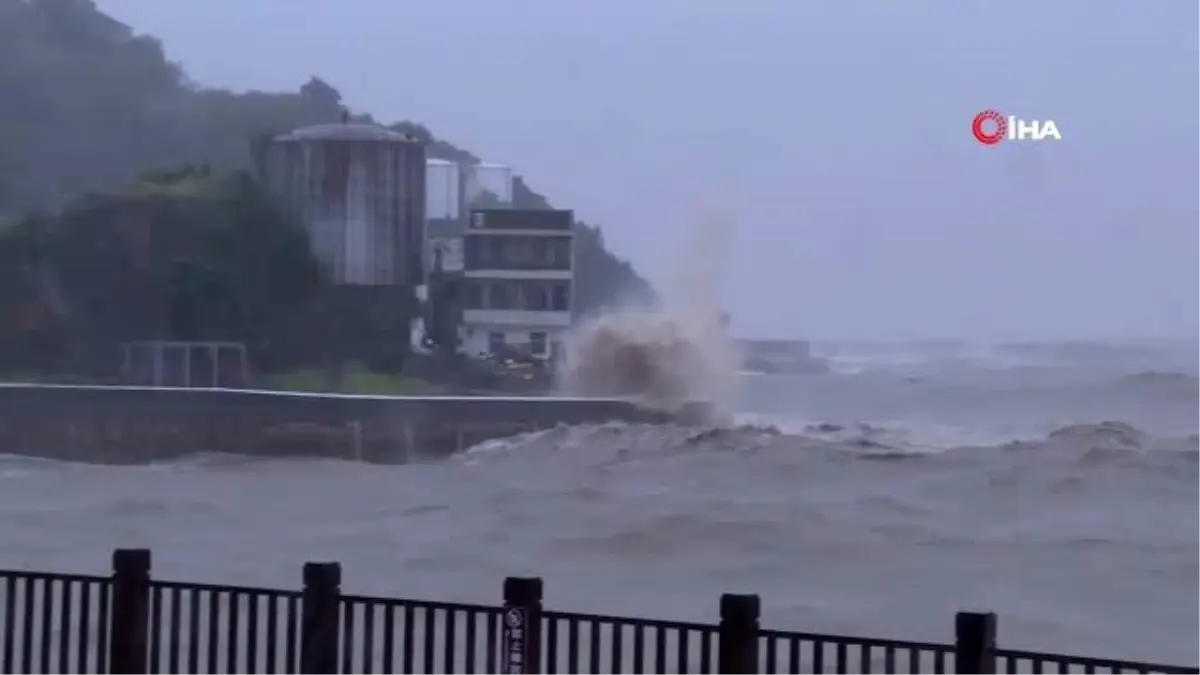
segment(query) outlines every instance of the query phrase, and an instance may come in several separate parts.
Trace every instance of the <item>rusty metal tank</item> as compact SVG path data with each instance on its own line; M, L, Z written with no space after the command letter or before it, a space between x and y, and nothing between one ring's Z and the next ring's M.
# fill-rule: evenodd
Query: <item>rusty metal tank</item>
M351 285L417 285L422 284L426 188L426 147L420 139L373 124L335 123L304 127L273 138L267 148L264 165L265 178L271 190L305 224L315 254L326 266L336 283Z

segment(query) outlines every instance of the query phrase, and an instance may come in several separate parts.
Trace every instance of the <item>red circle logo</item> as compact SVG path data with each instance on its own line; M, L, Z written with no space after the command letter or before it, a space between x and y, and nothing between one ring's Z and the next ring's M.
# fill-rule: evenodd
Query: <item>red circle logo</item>
M1000 142L1006 135L1008 126L1007 119L995 110L986 110L977 114L973 119L971 127L974 137L981 143L985 145L994 145ZM993 127L990 131L985 127Z

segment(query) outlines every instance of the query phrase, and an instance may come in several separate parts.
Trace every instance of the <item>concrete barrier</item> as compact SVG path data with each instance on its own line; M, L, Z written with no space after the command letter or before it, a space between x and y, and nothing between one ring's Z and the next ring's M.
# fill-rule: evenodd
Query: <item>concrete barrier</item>
M221 452L272 457L301 456L334 457L390 463L450 454L483 441L566 424L597 423L611 421L658 423L670 421L669 415L647 411L621 400L560 397L481 396L477 397L364 395L231 389L0 383L0 453L96 463L140 463L174 458L200 452Z

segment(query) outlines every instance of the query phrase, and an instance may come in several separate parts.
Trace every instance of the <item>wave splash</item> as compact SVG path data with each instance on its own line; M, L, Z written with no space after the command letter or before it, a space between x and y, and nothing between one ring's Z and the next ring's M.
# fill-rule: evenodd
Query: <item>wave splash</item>
M582 323L567 340L564 365L560 373L560 383L566 394L626 398L653 409L675 411L694 403L703 403L717 411L727 411L735 394L738 359L732 341L724 334L717 317L691 317L662 308L628 308L607 312Z
M676 411L693 404L701 404L709 421L728 420L737 388L740 357L718 300L732 230L728 222L712 216L691 230L678 255L676 275L665 288L660 302L652 306L624 306L605 311L581 323L564 341L564 359L558 375L562 391L570 395L624 398L655 410Z

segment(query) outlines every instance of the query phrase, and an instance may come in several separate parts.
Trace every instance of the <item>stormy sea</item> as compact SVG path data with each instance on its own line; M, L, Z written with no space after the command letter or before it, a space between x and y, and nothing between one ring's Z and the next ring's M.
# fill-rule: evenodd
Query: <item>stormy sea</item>
M768 627L942 641L951 639L956 609L997 611L1001 643L1011 647L1186 664L1195 662L1198 593L1197 343L1140 344L1066 343L981 344L941 341L916 343L816 343L812 353L829 364L829 373L804 375L737 374L729 419L707 426L634 426L612 424L556 429L485 443L457 457L399 466L311 460L252 460L235 456L205 456L141 467L96 466L0 457L0 567L103 574L112 547L153 548L157 578L298 587L304 560L340 560L346 591L494 603L505 575L543 576L547 607L713 621L720 592L758 592Z

